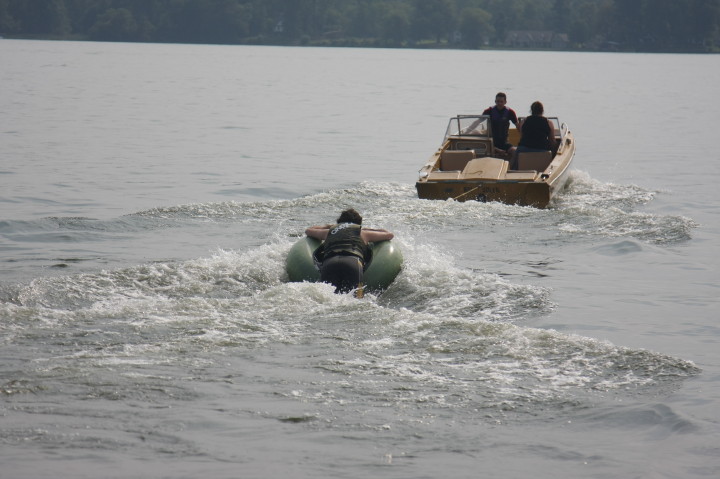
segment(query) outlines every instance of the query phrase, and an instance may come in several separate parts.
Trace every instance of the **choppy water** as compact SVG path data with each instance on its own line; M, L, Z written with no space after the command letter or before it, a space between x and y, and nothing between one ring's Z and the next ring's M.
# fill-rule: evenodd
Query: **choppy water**
M716 92L707 78L719 70L717 58L705 56L367 50L33 42L1 40L2 73L0 263L0 477L92 477L368 477L476 477L479 471L491 477L716 477L720 470L716 413L720 397L717 313L717 161L705 128L712 116L696 106ZM579 148L569 187L548 211L497 204L418 201L414 191L415 173L439 142L447 116L484 107L502 88L518 111L537 97L574 129ZM285 283L284 255L307 225L328 222L349 205L364 213L367 224L393 230L407 262L388 291L359 300L333 293L330 285ZM656 100L681 85L699 98L663 106L661 118ZM447 76L446 64L475 65L485 82ZM548 63L572 66L561 80L540 67ZM668 62L683 66L674 75L656 76ZM541 71L531 83L519 73L529 66ZM708 157L701 170L678 167ZM667 122L683 140L662 133ZM503 71L486 74L484 63ZM621 111L604 109L617 100Z

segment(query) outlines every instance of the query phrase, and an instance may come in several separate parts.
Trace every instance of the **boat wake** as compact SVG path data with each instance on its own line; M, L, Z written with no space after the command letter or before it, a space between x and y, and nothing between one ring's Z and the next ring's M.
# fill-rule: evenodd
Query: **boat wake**
M634 238L650 244L672 244L690 240L693 229L700 225L688 217L655 214L638 211L637 208L652 201L658 193L633 185L621 185L600 182L591 178L585 173L576 171L572 173L565 191L557 197L555 207L561 213L557 226L565 233L577 237Z
M284 259L293 241L284 238L247 251L217 251L213 256L174 263L160 262L112 271L34 279L31 283L5 287L0 296L0 331L9 349L37 348L37 342L53 341L53 355L35 358L30 364L4 366L4 377L23 376L12 394L41 393L51 372L69 377L82 370L82 380L75 385L78 397L148 398L159 402L180 394L175 376L183 369L216 367L232 355L261 355L280 344L292 350L312 344L313 354L298 359L297 366L306 372L297 378L284 378L280 393L319 404L376 404L380 407L409 405L436 410L482 410L494 420L544 407L582 406L599 394L653 394L677 387L681 381L698 373L693 363L654 352L624 348L594 339L522 326L528 317L549 312L553 307L549 292L540 287L513 284L494 274L459 268L451 257L422 244L402 243L406 264L401 274L385 293L360 299L334 294L331 286L320 283L286 283ZM150 373L154 380L145 382L137 378ZM187 383L189 395L197 386ZM13 374L6 369L21 368Z
M342 207L355 207L375 225L400 225L406 230L421 231L428 228L478 228L480 222L511 225L525 220L533 227L557 230L574 237L634 238L652 244L669 244L687 241L698 224L690 218L642 212L638 209L651 202L658 193L635 185L619 185L597 181L582 171L572 171L564 192L556 196L550 209L545 210L498 203L490 203L420 200L416 198L413 186L408 184L363 182L350 188L330 190L294 199L243 203L237 202L185 205L147 210L130 216L160 220L181 219L225 221L259 222L274 218L280 227L287 226L297 231L321 218L334 218Z
M595 339L527 326L528 321L553 311L552 293L541 285L523 284L485 269L489 256L474 255L481 244L483 253L508 250L497 235L513 241L514 249L555 242L565 245L597 238L629 238L662 246L688 240L695 223L685 218L644 214L636 210L655 194L636 187L617 188L576 173L554 207L547 210L493 203L418 200L412 186L388 183L366 183L292 199L245 203L231 202L160 207L104 222L87 219L50 219L2 227L24 234L72 231L74 235L130 234L148 250L146 234L158 234L159 251L167 251L167 230L175 230L179 239L200 234L232 240L237 249L216 249L208 256L169 260L158 258L148 263L72 274L72 265L55 274L17 283L0 283L0 331L7 357L25 358L33 350L33 360L10 361L2 366L3 378L18 378L4 385L7 396L62 389L77 397L138 398L158 402L199 395L197 382L218 381L195 376L185 380L186 371L215 368L222 377L224 365L247 356L253 365L283 353L301 373L272 384L277 394L314 404L332 416L332 405L412 406L430 414L482 412L491 421L553 407L584 407L609 395L655 394L671 390L700 371L692 362L654 352L627 348ZM305 226L332 219L343 207L356 207L368 218L368 226L389 227L406 257L402 272L383 294L368 294L364 300L334 294L332 286L316 283L287 283L285 257Z

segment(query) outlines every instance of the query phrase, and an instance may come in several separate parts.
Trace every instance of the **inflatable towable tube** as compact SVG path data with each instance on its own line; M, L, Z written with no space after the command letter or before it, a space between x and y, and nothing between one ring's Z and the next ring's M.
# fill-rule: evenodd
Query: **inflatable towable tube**
M401 270L403 259L401 251L392 241L392 240L369 243L372 254L372 259L363 274L365 290L376 291L386 289L394 280ZM300 282L304 281L315 282L320 282L320 274L315 262L313 254L323 242L315 238L303 237L291 247L286 260L286 269L290 282Z

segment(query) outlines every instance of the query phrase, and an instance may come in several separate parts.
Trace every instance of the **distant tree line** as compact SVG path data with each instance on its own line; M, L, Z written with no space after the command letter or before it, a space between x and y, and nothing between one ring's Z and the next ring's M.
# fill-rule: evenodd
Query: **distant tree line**
M608 49L625 51L700 52L720 52L720 0L0 0L0 35L7 37L69 39L105 41L301 45L435 48L523 48ZM559 42L541 41L539 32L555 35Z

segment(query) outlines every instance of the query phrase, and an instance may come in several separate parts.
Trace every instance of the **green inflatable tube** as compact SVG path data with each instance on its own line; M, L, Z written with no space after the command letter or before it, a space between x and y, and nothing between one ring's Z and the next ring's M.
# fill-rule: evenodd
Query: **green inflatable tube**
M376 291L386 289L394 280L401 270L403 260L402 251L390 240L369 244L372 252L372 258L363 275L366 290ZM308 237L303 237L291 247L286 260L286 269L290 282L320 282L320 275L313 258L313 254L323 241Z

